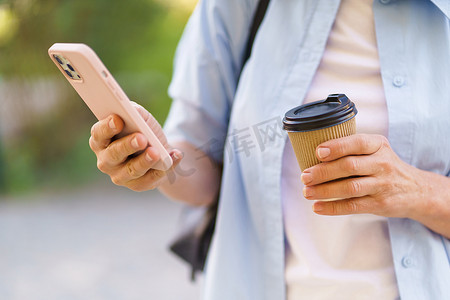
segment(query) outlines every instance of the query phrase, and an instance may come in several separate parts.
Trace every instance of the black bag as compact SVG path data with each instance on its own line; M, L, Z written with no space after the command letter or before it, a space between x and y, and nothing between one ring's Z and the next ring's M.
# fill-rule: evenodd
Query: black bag
M218 196L216 202L212 205L206 208L194 209L198 211L191 216L190 220L182 220L184 228L170 245L170 250L185 261L191 266L191 280L195 281L195 275L197 271L203 271L207 255L214 231L218 205ZM254 16L246 46L241 71L250 56L255 36L264 17L270 0L260 0Z

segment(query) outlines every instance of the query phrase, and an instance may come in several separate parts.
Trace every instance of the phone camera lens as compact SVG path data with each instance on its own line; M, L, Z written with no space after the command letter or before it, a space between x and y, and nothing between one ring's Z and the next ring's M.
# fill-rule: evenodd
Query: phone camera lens
M67 64L68 68L73 72L75 72L74 68L69 64Z
M64 70L68 75L70 78L73 78L73 76L71 72L67 70Z
M59 55L54 55L54 57L57 61L59 64L63 65L63 64L62 60L57 56Z

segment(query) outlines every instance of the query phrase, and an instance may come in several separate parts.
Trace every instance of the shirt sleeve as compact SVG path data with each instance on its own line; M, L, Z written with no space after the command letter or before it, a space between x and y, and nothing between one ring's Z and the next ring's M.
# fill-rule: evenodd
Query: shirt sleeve
M189 20L177 49L174 64L174 73L169 89L169 94L173 101L164 129L170 143L176 141L186 141L206 152L209 156L218 162L223 162L223 150L226 137L230 112L235 92L250 22L257 0L200 0L197 6Z

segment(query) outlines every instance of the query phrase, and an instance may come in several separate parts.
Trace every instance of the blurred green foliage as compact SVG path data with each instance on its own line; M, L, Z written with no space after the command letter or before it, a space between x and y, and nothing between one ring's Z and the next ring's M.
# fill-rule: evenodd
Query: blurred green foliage
M89 150L88 141L91 126L96 120L48 57L47 50L54 42L79 42L86 43L94 49L131 99L142 104L162 123L166 116L171 101L166 94L172 71L172 61L176 46L190 12L185 6L177 7L175 2L167 2L151 0L10 0L4 1L0 0L0 83L18 79L28 83L38 78L50 78L61 83L63 90L62 97L55 107L44 115L35 116L31 114L23 123L20 132L1 144L3 159L3 163L0 159L0 181L4 172L3 192L14 193L32 191L38 188L65 188L90 181L100 174L97 170L95 155ZM22 99L21 104L26 107L28 99Z

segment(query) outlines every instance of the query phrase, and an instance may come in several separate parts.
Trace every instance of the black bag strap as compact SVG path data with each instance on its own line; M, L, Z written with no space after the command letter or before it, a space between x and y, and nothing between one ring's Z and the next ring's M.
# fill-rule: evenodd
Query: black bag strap
M267 10L268 5L270 1L271 0L260 0L254 15L247 42L245 50L241 67L241 72L251 54L254 41L258 30L262 21L263 20Z

